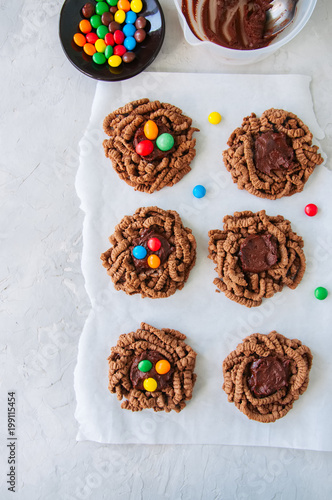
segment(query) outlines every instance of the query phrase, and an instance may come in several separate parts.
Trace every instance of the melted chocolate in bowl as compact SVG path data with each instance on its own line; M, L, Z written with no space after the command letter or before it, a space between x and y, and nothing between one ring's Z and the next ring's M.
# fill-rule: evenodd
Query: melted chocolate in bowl
M207 40L219 45L232 49L249 50L265 47L273 40L274 36L270 37L265 37L266 11L270 8L271 0L182 0L182 11L191 30L199 40Z

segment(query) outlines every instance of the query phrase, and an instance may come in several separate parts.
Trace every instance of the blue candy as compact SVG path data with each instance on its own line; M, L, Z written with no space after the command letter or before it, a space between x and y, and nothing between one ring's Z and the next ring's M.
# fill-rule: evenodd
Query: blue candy
M205 196L206 192L206 188L204 186L200 185L196 185L193 190L193 195L197 198L201 198Z
M128 51L132 51L136 46L136 41L134 37L130 36L129 36L127 37L126 37L123 43L123 44L127 50Z
M138 245L133 248L132 253L134 257L135 258L140 260L145 258L147 254L147 250L142 246L140 245Z
M136 13L132 11L128 11L126 14L125 22L127 23L134 24L137 18L137 14Z
M134 24L125 24L122 30L126 38L127 37L133 37L136 31L136 26L135 28Z

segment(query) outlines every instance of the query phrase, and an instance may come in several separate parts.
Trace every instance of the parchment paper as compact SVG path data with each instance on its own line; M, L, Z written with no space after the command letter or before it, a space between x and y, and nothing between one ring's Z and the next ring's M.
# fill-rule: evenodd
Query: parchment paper
M82 268L92 307L81 336L75 378L77 405L76 417L79 423L78 441L85 439L108 443L163 443L256 445L324 450L332 450L331 399L332 373L331 295L323 302L314 298L314 288L324 286L332 291L331 251L332 233L330 218L332 213L331 174L323 165L317 168L302 192L291 197L273 201L259 199L237 188L223 164L221 154L232 131L242 123L242 118L253 112L259 115L270 107L283 108L296 113L311 129L317 142L323 135L315 119L310 91L310 77L298 75L267 76L245 75L144 73L133 79L118 83L98 83L87 130L81 142L80 166L77 176L77 190L84 213ZM285 289L256 308L248 309L215 292L213 280L216 276L213 262L207 258L208 230L222 227L223 216L241 210L257 211L264 208L270 216L280 214L291 220L293 229L304 238L307 269L302 282L296 290ZM192 124L201 130L194 135L197 139L197 155L192 164L192 171L174 186L151 195L137 192L120 180L103 153L102 141L105 137L102 128L103 117L120 106L139 97L173 103L194 119ZM154 205L178 211L185 225L191 227L197 240L197 261L183 290L166 299L144 299L115 290L100 260L100 254L110 247L108 237L124 215L133 214L137 207ZM192 399L181 413L155 413L151 410L135 413L121 409L119 401L108 390L108 354L120 335L137 329L142 320L159 328L174 328L187 335L187 341L198 353L196 366L197 380ZM251 421L230 403L222 389L222 361L245 336L255 332L268 333L274 329L290 338L298 338L312 349L314 359L308 389L285 417L272 424L263 424ZM207 195L200 200L193 197L192 190L197 183L207 187ZM217 127L207 122L210 111L219 111L224 118ZM320 209L316 217L305 216L304 208L307 203L316 203Z

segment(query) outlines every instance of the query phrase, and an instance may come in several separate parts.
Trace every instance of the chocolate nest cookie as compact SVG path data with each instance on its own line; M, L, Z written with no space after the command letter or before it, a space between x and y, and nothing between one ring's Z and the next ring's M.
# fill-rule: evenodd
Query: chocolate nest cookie
M190 164L195 156L195 140L192 136L198 129L191 127L192 119L182 114L180 109L168 103L162 103L145 98L131 102L111 113L104 120L103 126L105 133L110 137L103 142L106 157L110 158L114 169L122 179L136 190L151 193L159 190L166 186L171 186L180 181L190 170Z
M262 198L274 199L292 195L303 190L305 184L317 165L322 163L323 159L318 152L318 147L312 144L313 136L308 127L293 113L279 109L270 109L265 111L259 119L254 113L244 119L241 127L236 129L231 135L227 143L230 148L223 152L223 159L226 167L239 189L245 189L250 193Z
M196 241L190 229L183 226L181 219L177 212L169 210L164 210L157 207L144 207L137 209L133 216L125 216L116 227L114 232L109 239L112 247L101 255L102 263L111 277L116 290L123 290L129 295L140 293L142 297L159 298L167 297L182 289L196 260Z
M309 373L312 363L312 355L309 348L296 339L291 340L274 331L266 335L256 333L249 336L232 352L223 360L223 374L224 378L223 389L227 394L229 402L233 402L239 410L250 419L265 423L273 422L286 415L293 406L293 403L306 391L309 381Z
M222 291L228 298L248 307L260 306L262 299L272 297L276 292L280 292L284 286L294 289L298 286L304 274L306 265L302 238L292 231L290 222L280 215L272 217L267 215L263 210L256 213L249 211L235 212L233 216L228 215L223 218L224 226L223 230L218 229L209 231L209 258L215 263L218 276L213 283L218 287L217 292Z
M195 366L196 354L194 350L184 342L186 336L178 331L170 329L158 329L142 322L140 327L137 331L121 335L116 346L111 348L111 354L108 359L109 363L109 389L111 393L116 393L118 400L127 399L121 404L121 408L136 411L140 411L147 408L153 408L155 412L162 411L170 412L172 410L179 412L186 406L186 401L191 399L196 376L193 372Z

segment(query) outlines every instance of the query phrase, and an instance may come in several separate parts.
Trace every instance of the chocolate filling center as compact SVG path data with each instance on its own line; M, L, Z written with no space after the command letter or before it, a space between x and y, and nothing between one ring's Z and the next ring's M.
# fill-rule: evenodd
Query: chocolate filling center
M158 361L167 359L167 361L171 362L165 356L156 351L150 351L148 350L143 352L133 360L130 371L130 379L134 388L140 390L145 390L143 385L144 379L152 378L156 380L157 384L157 390L164 390L171 385L172 380L173 376L174 370L171 365L170 371L165 374L160 374L156 372L155 366ZM138 369L138 364L143 360L149 360L152 364L152 368L147 372L143 372Z
M161 234L158 230L151 226L150 228L144 229L139 237L133 241L133 245L131 248L131 254L134 247L139 245L144 247L146 249L147 253L146 257L142 259L135 258L132 253L132 258L134 262L135 266L137 270L146 270L151 269L147 262L149 255L154 254L158 256L160 260L160 265L164 264L168 258L170 254L174 251L174 247L170 245L170 244L164 235ZM159 250L155 251L151 251L148 247L148 242L150 238L156 238L160 240L161 246Z
M268 270L276 263L278 258L277 253L277 245L276 240L272 235L268 234L264 235L250 235L244 239L240 245L239 258L240 256L241 266L243 271L257 273Z
M276 133L276 132L269 131L258 136L255 142L255 148L254 155L256 168L260 171L268 174L274 170L286 170L292 168L294 165L294 150L288 143L286 134L280 132Z
M271 395L284 387L288 387L290 372L290 360L284 360L272 355L264 358L260 358L251 363L249 370L249 375L247 381L249 387L253 394L259 397L266 397Z

